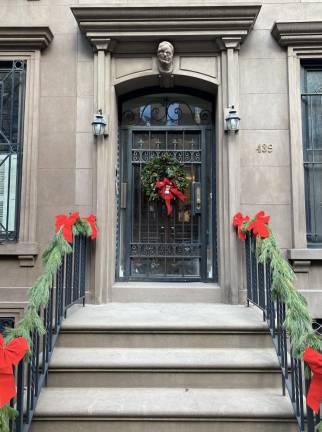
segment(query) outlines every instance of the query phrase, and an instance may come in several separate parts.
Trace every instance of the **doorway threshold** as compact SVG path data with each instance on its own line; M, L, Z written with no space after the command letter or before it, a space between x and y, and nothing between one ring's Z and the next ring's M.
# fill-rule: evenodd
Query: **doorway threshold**
M126 302L167 303L222 303L222 291L220 286L216 283L190 282L155 282L151 281L147 282L132 281L130 282L115 282L112 287L112 302Z

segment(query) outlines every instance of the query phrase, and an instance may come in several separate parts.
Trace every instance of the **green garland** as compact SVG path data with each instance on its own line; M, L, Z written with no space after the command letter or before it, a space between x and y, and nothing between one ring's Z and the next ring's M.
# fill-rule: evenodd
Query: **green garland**
M29 346L32 346L31 334L35 331L40 335L45 335L45 328L42 320L38 312L48 304L50 291L52 284L53 278L61 264L64 255L72 252L72 248L63 235L63 228L62 226L53 237L43 254L42 259L44 270L30 290L28 294L28 305L24 316L17 324L14 328L6 328L5 333L5 339L7 344L12 338L23 337L29 341ZM15 409L8 406L5 406L0 409L0 432L10 432L9 427L9 421L14 419L18 413ZM78 217L75 223L72 227L73 236L82 235L88 237L92 237L92 226L86 219Z
M182 192L187 188L188 182L185 170L184 165L177 161L168 153L164 153L159 156L156 156L150 159L145 165L142 172L141 178L142 184L146 194L150 201L157 200L159 197L158 193L155 187L155 183L158 181L162 181L164 177L174 181L178 189Z
M313 320L308 308L307 302L304 296L296 290L294 284L295 278L295 274L291 266L281 253L274 234L271 228L268 224L263 222L264 212L260 212L252 219L239 213L234 216L233 224L237 228L238 234L240 239L244 239L252 231L255 221L256 227L259 231L265 232L265 227L269 230L263 239L259 233L255 234L253 229L253 235L256 235L256 254L259 262L264 263L269 263L272 275L272 296L274 300L279 299L286 304L286 314L284 326L290 341L292 353L297 359L303 359L303 355L306 348L312 348L322 354L322 337L313 330L312 325ZM322 421L315 427L315 432L322 432ZM305 365L305 372L310 376L309 366Z
M317 351L322 352L322 338L312 328L312 320L305 297L295 289L294 285L295 275L293 269L282 255L277 245L275 237L271 230L270 236L264 239L257 237L256 243L258 260L263 263L269 262L272 273L272 294L274 299L279 298L286 306L286 316L284 324L287 334L289 335L292 352L297 358L302 358L304 351L307 347L311 347Z
M312 320L305 297L295 289L294 284L295 278L295 274L291 266L281 253L276 241L275 237L270 226L266 226L269 230L269 235L265 238L256 235L256 252L259 262L264 263L269 263L272 274L272 294L274 299L279 298L286 306L286 316L284 325L290 340L292 352L297 358L302 358L305 348L310 347L322 353L322 337L315 332L312 327ZM248 234L249 230L247 228L253 223L254 219L242 222L241 229L244 234Z
M3 432L11 432L9 428L9 425L10 421L14 421L18 414L18 411L13 408L9 406L5 406L0 409L0 431Z
M272 294L274 299L278 298L286 304L286 315L284 323L285 330L289 336L292 352L295 357L302 359L305 348L310 347L317 351L322 353L322 337L313 330L312 325L312 318L310 314L306 300L303 295L296 290L294 286L295 275L293 270L289 264L281 254L271 229L271 233L268 238L262 239L258 237L256 243L258 260L263 263L269 262L272 273ZM322 432L322 421L315 427L315 432ZM309 368L305 363L305 372L308 377L311 375Z

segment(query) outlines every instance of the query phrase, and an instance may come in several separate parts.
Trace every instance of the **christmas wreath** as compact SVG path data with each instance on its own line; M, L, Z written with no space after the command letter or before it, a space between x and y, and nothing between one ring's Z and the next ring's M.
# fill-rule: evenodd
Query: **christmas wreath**
M175 160L174 157L167 153L163 153L163 154L153 157L146 163L141 176L142 185L147 196L150 201L154 201L162 198L166 204L168 215L172 213L171 201L177 198L185 202L186 198L184 191L188 184L188 180L186 176L184 165Z

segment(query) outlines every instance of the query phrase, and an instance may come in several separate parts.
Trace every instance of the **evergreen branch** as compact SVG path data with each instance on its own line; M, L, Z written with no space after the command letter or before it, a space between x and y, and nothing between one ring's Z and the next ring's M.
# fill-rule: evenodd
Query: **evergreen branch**
M11 407L7 405L4 405L0 410L0 431L3 432L10 432L10 421L12 421L17 417L18 413L18 411Z

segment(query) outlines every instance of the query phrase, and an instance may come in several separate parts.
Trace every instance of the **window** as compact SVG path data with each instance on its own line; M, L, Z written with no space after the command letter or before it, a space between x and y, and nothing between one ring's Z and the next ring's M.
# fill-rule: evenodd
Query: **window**
M0 61L0 241L14 241L18 239L20 191L22 158L23 118L24 108L25 80L26 62L19 60L11 61Z
M312 64L302 64L302 95L301 93L302 106L303 153L305 188L306 219L308 247L322 247L322 64L318 65Z

